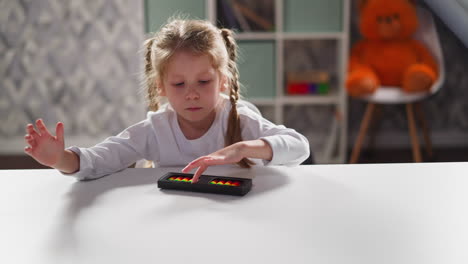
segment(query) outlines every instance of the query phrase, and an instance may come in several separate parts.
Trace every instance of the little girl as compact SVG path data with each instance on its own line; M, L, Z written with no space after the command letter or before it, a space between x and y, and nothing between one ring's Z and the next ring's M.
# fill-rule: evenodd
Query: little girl
M80 180L97 178L124 169L138 160L144 159L153 161L155 166L186 166L181 172L188 172L196 168L193 179L194 184L208 166L238 163L242 167L249 167L254 164L263 165L298 165L309 156L309 145L306 138L294 130L269 122L239 100L239 76L236 63L237 47L231 31L227 29L219 29L207 21L193 20L173 20L163 27L156 35L145 42L146 50L145 71L150 111L146 119L126 129L116 136L110 137L93 147L85 148L72 147L64 149L64 126L60 121L56 126L56 136L52 136L41 119L36 121L37 131L31 123L26 126L27 131L25 152L42 164L55 168L65 174L75 176ZM168 103L160 107L160 97L165 97Z

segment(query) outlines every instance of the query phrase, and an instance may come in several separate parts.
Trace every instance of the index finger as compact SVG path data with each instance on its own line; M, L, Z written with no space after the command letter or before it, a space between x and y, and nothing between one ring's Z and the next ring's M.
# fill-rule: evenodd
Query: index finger
M194 168L199 167L203 164L207 167L210 166L217 165L221 165L228 164L231 162L227 162L225 159L216 157L207 156L203 156L189 163L186 167L182 169L182 172L186 173Z
M184 173L186 173L192 170L193 168L198 167L197 163L202 160L205 159L205 156L201 156L203 157L200 157L192 161L184 167L181 171Z
M194 183L198 182L199 179L203 172L205 171L207 167L206 165L202 164L197 170L194 175L192 179L192 183Z

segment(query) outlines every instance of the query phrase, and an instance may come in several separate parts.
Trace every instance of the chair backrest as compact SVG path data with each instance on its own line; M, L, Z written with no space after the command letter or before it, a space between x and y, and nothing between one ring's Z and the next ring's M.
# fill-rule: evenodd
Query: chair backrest
M468 0L425 0L425 2L438 17L443 20L444 24L449 27L454 34L464 43L465 47L468 47Z
M419 7L417 11L418 11L419 24L419 28L416 34L415 33L415 38L424 43L430 51L435 58L437 62L439 69L439 77L437 81L433 85L431 89L431 94L436 93L441 87L445 79L445 68L443 55L439 38L434 21L432 14L427 10L423 8Z

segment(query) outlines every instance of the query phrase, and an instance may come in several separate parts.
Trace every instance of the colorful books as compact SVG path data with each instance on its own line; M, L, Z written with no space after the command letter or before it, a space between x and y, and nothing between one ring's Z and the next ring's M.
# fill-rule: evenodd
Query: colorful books
M239 15L241 14L259 26L265 31L273 31L274 27L272 23L266 19L258 15L253 11L246 6L240 3L239 1L231 0L231 2L235 10L237 10Z
M235 16L234 11L228 0L221 0L217 3L219 3L218 8L220 8L220 10L218 10L218 13L222 14L221 18L222 18L220 21L223 27L227 27L233 29L242 29L239 24Z
M303 72L288 72L286 77L287 81L287 94L293 95L306 94L325 94L329 93L330 87L330 77L329 73L321 71L305 71Z
M274 31L274 24L271 18L267 18L263 17L255 12L250 6L248 2L233 0L218 0L217 4L218 8L218 24L222 27L227 27L233 29L237 29L242 32L263 31L267 32ZM270 5L266 5L265 8L273 8L273 0Z

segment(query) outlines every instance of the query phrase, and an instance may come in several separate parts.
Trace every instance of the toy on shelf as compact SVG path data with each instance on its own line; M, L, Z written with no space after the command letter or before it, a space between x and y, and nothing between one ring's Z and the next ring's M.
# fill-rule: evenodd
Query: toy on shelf
M317 94L323 95L329 93L330 83L330 76L328 72L320 71L306 71L302 72L291 72L287 73L287 94L292 95Z
M360 13L359 28L364 38L353 45L349 62L349 69L346 87L349 95L357 97L372 94L381 86L400 87L406 92L424 92L428 91L437 78L438 72L436 61L427 48L413 36L418 26L418 18L416 8L412 0L359 0Z

